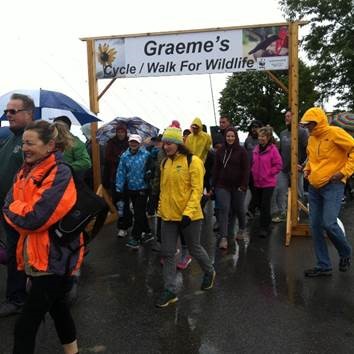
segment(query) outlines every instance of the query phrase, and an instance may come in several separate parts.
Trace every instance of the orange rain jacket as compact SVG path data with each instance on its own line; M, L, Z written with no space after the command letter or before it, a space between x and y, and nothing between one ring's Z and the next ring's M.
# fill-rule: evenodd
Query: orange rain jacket
M33 167L26 177L23 168L17 173L12 189L8 192L3 209L6 221L18 231L20 236L17 246L17 261L19 270L24 270L24 244L26 248L29 265L38 271L53 273L59 275L71 273L79 268L83 259L84 247L80 247L83 243L83 235L75 241L80 251L74 253L66 248L53 243L49 228L63 217L74 205L76 201L76 190L74 181L69 167L64 164L57 164L62 157L61 153L53 153ZM47 177L43 178L50 169L51 170Z

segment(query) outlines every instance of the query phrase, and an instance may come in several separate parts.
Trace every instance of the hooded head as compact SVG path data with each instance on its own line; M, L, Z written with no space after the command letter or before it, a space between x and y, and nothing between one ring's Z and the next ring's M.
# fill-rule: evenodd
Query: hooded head
M202 131L203 127L203 126L202 122L200 118L197 117L192 121L191 128L193 134L197 134Z
M322 109L317 107L313 107L313 108L308 109L303 116L300 122L300 124L305 125L303 126L308 127L311 135L319 135L325 132L329 129L329 126L327 117L325 113ZM313 124L310 124L311 122L316 123L314 127Z

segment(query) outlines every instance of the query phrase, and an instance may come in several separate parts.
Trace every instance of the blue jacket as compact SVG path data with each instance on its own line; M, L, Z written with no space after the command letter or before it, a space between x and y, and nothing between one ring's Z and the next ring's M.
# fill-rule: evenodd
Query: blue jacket
M123 192L126 185L128 190L134 190L132 191L148 189L150 184L146 181L145 174L147 170L147 165L150 159L150 153L144 148L140 147L136 154L131 153L130 149L126 150L121 156L119 165L117 170L116 179L116 188L117 192Z

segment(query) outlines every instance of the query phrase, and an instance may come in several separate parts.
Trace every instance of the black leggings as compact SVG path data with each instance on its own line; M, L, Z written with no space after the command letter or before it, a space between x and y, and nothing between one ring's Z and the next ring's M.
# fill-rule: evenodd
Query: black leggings
M76 331L74 322L69 309L64 300L65 294L69 291L72 284L69 278L55 275L48 275L31 278L33 284L20 316L17 321L15 327L15 334L13 354L30 354L34 353L36 335L41 322L44 318L46 313L49 312L54 321L57 333L62 344L68 344L76 340Z

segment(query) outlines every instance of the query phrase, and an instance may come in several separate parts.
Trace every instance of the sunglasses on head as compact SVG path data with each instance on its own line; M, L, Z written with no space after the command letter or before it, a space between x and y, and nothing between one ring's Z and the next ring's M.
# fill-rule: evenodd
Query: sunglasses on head
M18 112L27 111L26 109L5 109L4 112L5 115L9 114L14 115L18 113Z

